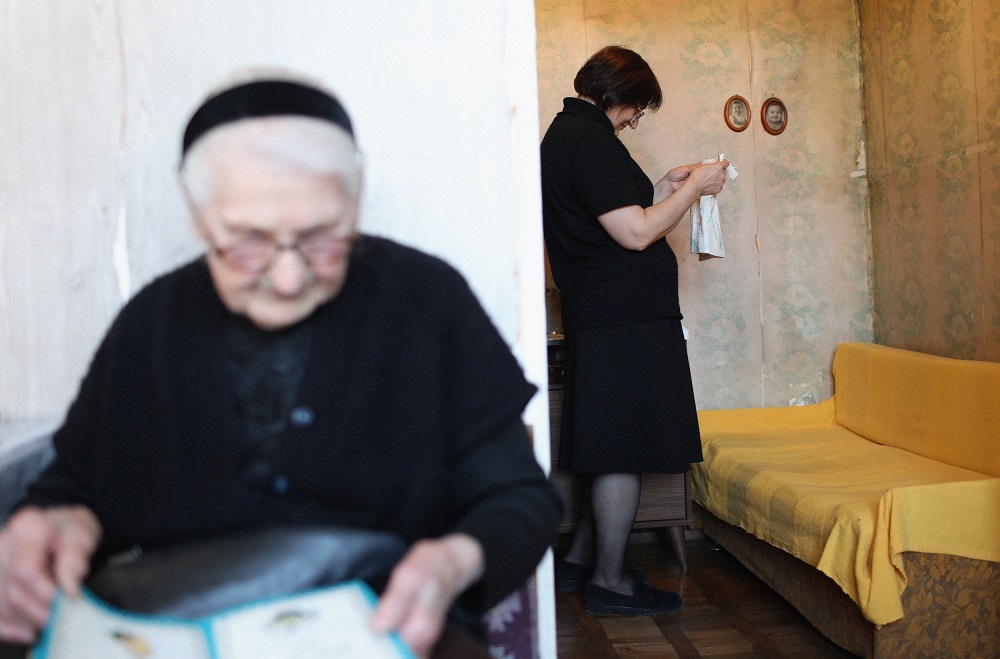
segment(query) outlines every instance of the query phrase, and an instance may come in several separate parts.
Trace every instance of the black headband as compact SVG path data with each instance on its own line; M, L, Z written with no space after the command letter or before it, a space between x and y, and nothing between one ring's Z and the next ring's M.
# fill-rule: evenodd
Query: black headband
M353 132L350 119L341 104L332 96L315 88L300 83L284 80L259 80L230 88L206 100L192 116L184 132L182 146L182 158L193 143L210 130L220 125L248 118L282 115L294 115L312 117L328 121L342 127L353 139Z

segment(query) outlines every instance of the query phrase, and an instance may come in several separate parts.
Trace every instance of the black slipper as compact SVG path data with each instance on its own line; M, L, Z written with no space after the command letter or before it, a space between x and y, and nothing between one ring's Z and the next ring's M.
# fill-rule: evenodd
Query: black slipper
M594 566L574 563L561 559L557 559L555 564L556 586L558 591L568 593L574 593L582 591L592 575ZM640 570L625 568L624 575L634 581L644 584L648 582L647 575Z
M669 613L679 610L683 604L682 598L676 593L656 589L647 584L637 583L633 584L633 595L626 595L589 583L584 590L585 610L588 614L600 616L649 616Z

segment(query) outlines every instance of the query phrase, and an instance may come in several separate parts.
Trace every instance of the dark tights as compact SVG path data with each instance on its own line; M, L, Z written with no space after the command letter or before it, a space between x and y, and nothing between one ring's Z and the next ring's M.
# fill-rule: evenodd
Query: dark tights
M564 558L569 562L595 566L591 581L596 585L625 594L632 594L632 582L624 576L624 558L625 550L638 507L641 479L640 474L626 473L595 474L582 483L580 513L571 548Z

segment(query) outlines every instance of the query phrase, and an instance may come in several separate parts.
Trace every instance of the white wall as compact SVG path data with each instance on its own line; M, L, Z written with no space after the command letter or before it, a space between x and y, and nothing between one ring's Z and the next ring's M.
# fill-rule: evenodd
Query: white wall
M529 0L428 0L424 2L316 0L174 0L166 3L119 0L0 0L0 422L62 415L103 332L124 301L151 278L198 253L173 177L184 121L208 92L240 67L257 66L290 68L328 84L348 107L368 167L361 228L406 242L446 258L463 272L541 392L527 412L541 462L548 463L543 270L537 154L537 94L533 3ZM553 613L543 605L546 655L554 656Z

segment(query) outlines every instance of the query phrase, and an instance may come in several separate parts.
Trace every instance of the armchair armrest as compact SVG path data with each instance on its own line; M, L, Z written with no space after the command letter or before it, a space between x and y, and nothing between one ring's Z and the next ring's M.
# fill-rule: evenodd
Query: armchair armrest
M27 487L48 464L53 458L52 435L56 424L51 422L0 423L0 526L4 523L9 516L13 507L19 502L24 495Z

